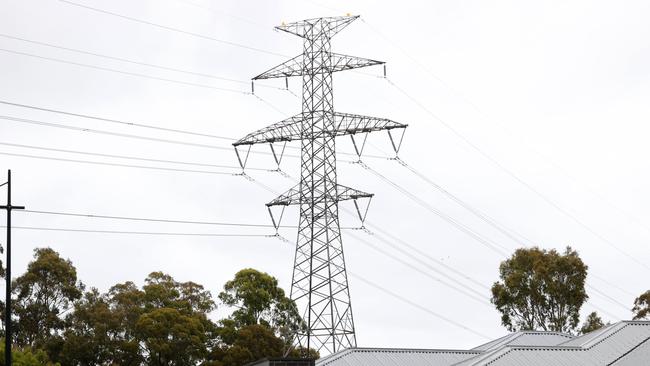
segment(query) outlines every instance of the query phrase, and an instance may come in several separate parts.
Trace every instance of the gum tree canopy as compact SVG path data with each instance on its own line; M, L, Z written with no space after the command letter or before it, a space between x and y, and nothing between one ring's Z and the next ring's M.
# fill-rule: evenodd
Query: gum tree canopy
M588 298L585 289L585 282L588 268L579 257L578 253L569 247L561 254L554 250L545 250L536 247L518 249L510 258L501 263L499 270L500 279L492 287L492 302L501 314L501 322L509 331L528 330L538 330L562 332L574 332L578 326L580 308Z

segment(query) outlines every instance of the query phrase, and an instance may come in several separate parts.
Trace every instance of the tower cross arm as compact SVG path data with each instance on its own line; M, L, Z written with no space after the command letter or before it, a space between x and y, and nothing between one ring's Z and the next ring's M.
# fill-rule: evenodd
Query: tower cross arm
M300 21L288 23L283 23L282 25L275 27L275 29L281 31L296 35L302 38L312 38L314 35L313 28L318 25L323 31L316 34L317 36L321 36L324 32L330 38L342 30L359 17L358 15L354 16L346 16L328 17L308 19Z
M285 206L294 205L302 203L300 199L300 188L298 184L286 192L277 197L277 198L266 204L267 207L276 206ZM342 201L361 198L371 198L374 194L365 192L352 188L343 185L337 184L336 197L336 201Z
M272 68L253 78L255 80L290 77L311 74L319 74L336 72L377 65L385 64L385 62L376 60L363 58L354 56L331 53L331 64L323 65L305 70L302 60L303 55L299 55L290 59L279 65Z
M396 129L405 129L408 125L384 118L375 117L346 113L334 112L333 115L334 122L333 127L335 128L319 132L320 135L309 136L309 134L301 133L301 124L304 118L312 118L309 116L305 116L301 113L277 123L256 131L233 143L234 146L289 141L322 137L322 133L335 136L339 136Z

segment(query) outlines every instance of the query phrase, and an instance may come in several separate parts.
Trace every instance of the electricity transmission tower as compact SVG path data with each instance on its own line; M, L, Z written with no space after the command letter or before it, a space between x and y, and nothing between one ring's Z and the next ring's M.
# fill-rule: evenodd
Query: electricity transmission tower
M366 135L361 145L355 139L355 135L384 130L388 131L394 150L398 152L405 125L387 119L335 112L333 106L332 74L339 71L384 64L379 61L332 53L330 49L331 38L359 17L346 16L310 19L282 25L275 28L304 38L303 53L253 78L253 80L302 76L302 111L296 115L250 134L233 144L241 166L245 168L251 145L269 143L277 164L281 163L273 144L299 140L301 145L300 183L266 205L271 213L272 206L300 205L300 215L291 289L291 297L302 311L305 327L296 334L295 345L303 349L313 348L322 353L332 353L345 348L356 347L356 339L339 222L338 201L354 200L360 219L366 218L357 204L357 199L372 198L371 194L337 184L335 137L350 135L357 155L361 156ZM247 148L245 156L237 150ZM397 131L401 131L401 137L393 136ZM276 229L280 224L273 219Z

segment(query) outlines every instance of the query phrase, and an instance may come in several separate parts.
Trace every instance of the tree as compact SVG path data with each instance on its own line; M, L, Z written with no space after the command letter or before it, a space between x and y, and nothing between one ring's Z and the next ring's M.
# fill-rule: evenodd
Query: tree
M206 357L211 339L215 338L215 326L206 315L216 307L209 292L200 285L192 282L180 283L162 272L153 272L145 280L145 284L140 290L134 283L130 282L115 285L104 295L94 289L84 294L83 298L75 304L74 312L67 317L68 324L63 336L64 340L61 358L65 365L164 365L195 365Z
M207 355L210 340L215 332L215 325L207 317L208 313L215 309L216 305L212 299L211 294L200 285L192 282L179 283L170 276L160 272L153 272L147 278L142 290L144 302L143 311L135 325L136 335L141 341L144 346L149 365L178 365L193 364Z
M28 348L24 349L14 349L12 351L12 364L18 366L60 366L60 364L51 362L46 352L42 350L32 350ZM0 339L1 342L0 347L0 366L5 366L5 352L4 339Z
M291 337L303 323L294 302L286 296L284 290L278 286L278 280L268 274L250 268L238 271L233 280L226 282L223 290L218 297L225 305L236 308L230 317L236 327L243 327L253 325L265 325L274 331L287 342L291 342Z
M121 324L120 320L110 308L110 304L105 295L100 294L97 289L93 288L85 293L82 299L75 303L73 312L66 317L66 328L63 334L63 344L60 359L64 365L104 365L115 359L115 356L120 354L118 345L120 340ZM121 358L119 364L129 364L123 362L125 358ZM136 361L140 358L136 357Z
M285 349L285 342L274 334L274 332L269 327L262 325L256 324L242 327L234 332L232 341L227 345L223 345L214 349L210 359L219 360L221 366L238 366L267 357L282 357Z
M159 308L146 313L141 316L136 325L139 338L146 349L147 364L160 366L175 365L192 365L203 358L207 353L206 343L207 339L207 332L201 319L195 316L184 315L176 309L170 308Z
M235 274L235 278L224 285L224 289L219 295L219 299L226 305L235 309L229 317L220 321L217 333L219 342L213 348L205 365L216 366L233 366L240 365L266 357L282 357L290 345L296 330L304 324L295 304L278 285L278 280L268 274L252 269L243 269ZM290 356L299 357L303 350L293 350ZM308 355L318 359L318 353L314 350L309 350Z
M634 306L632 310L635 314L633 319L638 320L648 318L650 318L650 290L649 290L637 297L634 302Z
M601 318L596 312L593 312L588 315L579 332L581 334L586 334L599 329L606 325Z
M546 251L536 247L528 249L519 249L508 259L500 264L499 270L500 280L492 286L492 302L501 314L502 324L511 331L524 330L538 330L564 332L570 332L575 330L579 323L579 312L581 307L588 298L584 287L588 268L582 261L577 252L568 247L562 255L555 250Z
M81 297L84 285L77 280L76 270L70 260L64 259L55 251L50 248L34 249L34 260L28 264L27 272L16 279L12 291L15 296L15 305L14 312L18 319L16 326L16 344L21 347L30 347L34 348L45 347L58 347L61 341L57 339L58 334L64 327L64 321L60 316L72 307L72 303Z

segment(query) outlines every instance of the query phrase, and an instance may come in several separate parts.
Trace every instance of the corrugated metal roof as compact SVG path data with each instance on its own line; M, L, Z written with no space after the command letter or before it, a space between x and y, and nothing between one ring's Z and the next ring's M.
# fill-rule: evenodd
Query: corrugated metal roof
M519 331L508 335L474 348L472 350L488 351L504 345L527 345L554 346L572 340L574 336L567 334L555 332L523 331Z
M487 343L470 350L436 350L357 348L342 351L317 361L317 366L486 366L512 366L516 365L537 366L650 366L650 321L629 321L614 324L580 337L573 337L565 334L549 332L522 332L514 333Z
M609 365L607 366L646 366L650 365L650 337L649 337L635 348L618 359Z
M586 366L609 365L637 347L642 355L646 348L639 346L650 337L650 322L624 322L611 327L588 340L584 346L571 346L563 345L551 347L525 346L506 346L486 358L469 364L473 366L506 366L514 365L541 366L545 365L570 366ZM645 358L650 360L650 354L645 353ZM650 364L646 362L638 365L646 365Z
M435 350L413 349L392 349L370 348L355 348L342 351L324 358L317 361L317 366L383 366L411 365L426 366L450 365L472 357L480 353L480 351L462 350Z

